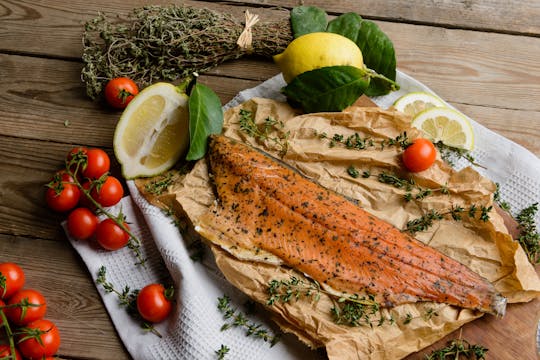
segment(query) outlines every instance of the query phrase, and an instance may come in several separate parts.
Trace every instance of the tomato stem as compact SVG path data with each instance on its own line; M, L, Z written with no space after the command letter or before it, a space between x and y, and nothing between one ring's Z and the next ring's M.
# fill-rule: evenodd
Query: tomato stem
M96 180L92 180L90 187L86 189L82 186L77 177L78 172L81 161L86 161L83 159L74 158L69 161L66 160L66 171L73 179L73 184L77 186L84 195L99 211L110 219L125 232L129 235L128 248L132 250L139 261L135 264L145 266L146 259L143 256L140 249L141 245L141 241L131 232L120 218L121 216L116 216L106 211L104 207L91 196L91 192L96 184L94 183L99 183L100 179ZM74 164L76 169L72 172L71 168Z
M4 329L5 327L5 332L9 342L10 352L9 358L13 359L11 360L16 360L16 352L14 339L12 331L9 325L9 324L8 320L2 309L8 306L2 306L0 310L0 317L2 318L2 322Z

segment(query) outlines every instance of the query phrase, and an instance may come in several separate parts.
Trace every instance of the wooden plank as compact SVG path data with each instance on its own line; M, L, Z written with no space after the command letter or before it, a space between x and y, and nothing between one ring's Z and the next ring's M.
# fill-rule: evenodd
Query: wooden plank
M304 5L316 6L326 10L328 14L337 13L355 12L366 18L379 19L390 21L427 24L434 26L471 29L494 32L501 32L517 34L524 34L536 36L540 35L540 6L537 0L493 0L435 1L413 0L408 1L394 0L370 0L358 1L354 0L338 1L311 0ZM299 5L299 1L295 0L230 0L243 6L271 6L291 8Z
M10 261L19 264L25 272L26 278L26 288L34 288L42 292L48 302L47 318L54 322L60 330L62 341L58 355L62 358L75 358L80 359L84 352L84 359L129 359L127 352L119 339L88 272L74 249L65 241L55 241L0 234L0 247L1 261Z

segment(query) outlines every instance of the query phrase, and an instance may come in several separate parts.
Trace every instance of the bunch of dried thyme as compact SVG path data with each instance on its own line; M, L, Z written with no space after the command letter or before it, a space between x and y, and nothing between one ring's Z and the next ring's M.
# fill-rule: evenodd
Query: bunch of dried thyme
M176 5L168 6L150 6L134 9L123 19L119 16L108 17L103 13L86 23L83 38L83 57L84 67L81 74L89 97L93 99L100 95L105 83L112 78L123 76L130 78L143 87L158 80L172 81L184 78L195 72L204 72L225 61L239 58L246 54L268 57L283 51L292 39L291 27L288 16L277 22L256 23L251 27L252 41L247 47L240 47L237 42L245 27L247 20L207 9Z

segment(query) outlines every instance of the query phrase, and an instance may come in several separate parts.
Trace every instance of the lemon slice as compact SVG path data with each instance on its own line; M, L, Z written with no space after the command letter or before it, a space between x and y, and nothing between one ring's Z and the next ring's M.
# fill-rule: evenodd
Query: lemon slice
M122 114L115 130L113 142L115 155L122 167L123 176L128 179L145 176L154 176L172 167L187 150L189 143L189 133L188 96L172 84L166 83L156 83L144 89L130 102Z
M400 97L393 105L395 109L399 111L414 117L415 115L424 110L435 107L446 107L445 103L437 97L429 93L425 92L411 92Z
M474 136L473 129L468 119L463 115L457 111L449 108L441 107L435 107L423 111L417 114L413 119L412 126L422 130L427 137L434 143L441 142L446 145L467 150L472 150L474 146Z

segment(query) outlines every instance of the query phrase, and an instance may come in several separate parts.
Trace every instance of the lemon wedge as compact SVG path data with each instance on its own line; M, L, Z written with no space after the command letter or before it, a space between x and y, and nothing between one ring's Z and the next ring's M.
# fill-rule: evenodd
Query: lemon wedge
M275 55L273 59L280 69L286 82L290 83L294 78L302 73L320 68L329 66L346 65L354 66L360 68L364 68L362 52L359 47L351 40L341 35L327 32L316 32L303 35L293 40L282 53Z
M122 114L115 130L113 142L115 155L122 167L123 176L128 179L146 176L153 176L163 172L172 167L187 150L189 143L189 131L188 96L172 84L166 83L156 83L142 90L128 105Z
M397 99L393 105L395 109L399 111L414 117L415 115L424 110L435 107L446 107L445 103L440 99L434 95L426 92L412 92L402 96L398 99Z
M441 142L446 145L467 150L472 150L474 146L474 136L473 129L469 120L463 115L457 111L446 107L433 107L418 113L413 119L412 126L422 130L427 137L434 143Z

